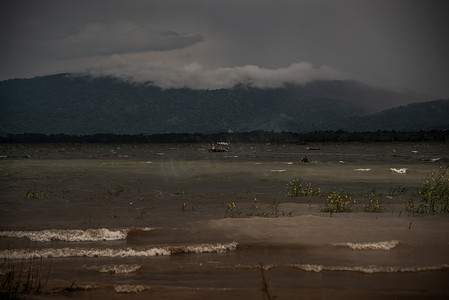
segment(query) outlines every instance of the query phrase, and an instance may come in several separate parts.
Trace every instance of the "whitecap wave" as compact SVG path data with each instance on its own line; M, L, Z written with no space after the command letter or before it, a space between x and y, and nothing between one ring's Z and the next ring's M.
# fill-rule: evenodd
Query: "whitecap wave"
M151 287L143 285L132 285L126 284L124 285L118 285L114 287L115 292L120 293L139 293L143 291L151 288Z
M270 170L270 172L285 172L288 170L284 169L272 169L274 170Z
M149 257L161 255L169 255L171 254L169 250L162 248L155 248L139 250L129 248L121 249L113 249L109 248L101 249L71 248L52 248L32 250L25 249L9 250L4 250L0 251L0 258L11 259L49 258L56 258L79 257Z
M182 252L189 253L195 253L197 254L202 253L214 253L212 252L223 253L229 251L235 251L237 247L237 243L233 242L234 243L224 244L206 244L196 245L186 246L182 247ZM172 251L173 252L176 250Z
M362 171L367 172L372 170L369 168L359 168L357 169L353 169L356 171Z
M399 174L406 174L407 170L406 168L402 168L398 169L394 168L390 168L391 171Z
M32 241L43 242L47 242L55 240L71 242L83 242L106 241L121 240L126 239L128 232L133 229L111 229L102 228L98 229L88 229L84 230L70 229L65 230L59 229L53 229L37 231L0 231L0 237L28 238ZM152 228L134 228L138 230L148 231Z
M436 271L445 269L449 268L448 264L435 265L431 266L379 266L375 265L363 266L329 266L309 264L296 264L294 265L289 265L292 267L298 268L302 270L311 272L334 271L340 271L359 272L368 274L379 273L398 273L413 272L432 271Z
M395 240L390 240L392 241L371 242L363 243L353 243L349 242L345 243L332 244L335 246L339 246L348 247L354 250L390 250L394 249L398 244L399 246L399 241Z
M121 264L119 265L110 265L92 266L88 268L89 270L98 272L103 273L124 274L132 273L138 271L142 266L134 264L132 265Z
M320 265L306 264L302 264L304 265L293 265L296 267L301 269L305 271L320 272L322 271L324 266Z
M155 247L147 249L117 248L119 249L107 248L96 248L91 249L83 248L71 248L67 247L63 248L51 248L31 250L27 249L0 250L0 258L9 259L51 258L84 257L141 257L164 256L175 254L190 253L200 254L203 253L211 253L213 252L220 253L228 251L235 251L237 247L237 243L233 242L234 243L222 244L205 244L186 246L177 246Z

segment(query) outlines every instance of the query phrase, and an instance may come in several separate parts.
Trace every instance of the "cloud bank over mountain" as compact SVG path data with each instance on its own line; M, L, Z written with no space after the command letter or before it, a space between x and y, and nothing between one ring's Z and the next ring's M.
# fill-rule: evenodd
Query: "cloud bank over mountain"
M220 88L238 83L261 87L282 85L288 83L302 83L309 80L347 77L370 85L397 90L409 90L440 97L449 97L449 42L449 20L447 16L448 0L397 0L393 1L369 0L278 0L207 1L203 0L97 0L93 1L57 0L4 0L0 12L0 80L86 71L117 76L136 81L150 81L161 86L169 87Z
M315 80L324 80L345 79L344 74L328 66L315 67L311 63L305 62L296 63L284 68L271 69L263 68L253 65L211 69L204 69L200 64L196 63L189 64L181 67L172 67L161 62L142 64L133 64L128 61L119 55L115 55L88 71L87 74L95 77L102 76L112 76L129 82L149 84L166 89L171 88L210 89L212 90L226 88L231 88L237 85L242 85L255 88L279 88L291 84L295 84L302 85Z

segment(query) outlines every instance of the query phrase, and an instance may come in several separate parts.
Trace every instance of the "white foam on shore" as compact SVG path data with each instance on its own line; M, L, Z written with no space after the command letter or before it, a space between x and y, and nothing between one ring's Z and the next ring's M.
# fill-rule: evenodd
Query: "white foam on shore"
M140 285L132 285L126 284L124 285L118 285L114 287L114 291L118 293L139 293L143 291L151 288L150 286Z
M88 268L89 270L98 272L103 273L124 274L132 273L138 271L142 266L134 264L132 265L121 264L119 265L109 265L93 266Z
M339 246L348 247L354 250L386 250L386 251L394 249L399 243L400 242L396 240L393 240L389 241L374 242L362 243L349 243L351 242L332 244L335 246Z
M334 271L342 271L359 272L368 274L379 273L400 273L411 272L432 271L436 271L445 269L449 268L448 264L437 265L431 266L379 266L375 265L363 266L329 266L309 264L296 264L294 265L289 265L292 267L298 268L305 271L311 272Z
M99 229L90 229L82 230L70 229L66 230L58 229L53 229L37 231L0 231L0 237L28 238L32 241L43 242L47 242L55 240L71 242L82 242L105 241L121 240L126 239L128 232L133 229L111 229L101 228ZM152 228L134 228L137 230L147 231L152 230Z
M233 242L234 243L224 244L206 244L187 246L182 247L182 250L187 253L194 253L198 254L203 253L223 253L229 251L235 251L237 247L237 243Z
M357 169L353 169L356 171L362 171L367 172L372 170L369 168L359 168Z
M406 168L397 169L395 168L390 168L391 171L399 174L406 174L407 170Z
M89 249L85 248L51 248L31 250L27 249L0 250L0 258L5 259L19 259L42 258L56 258L79 257L143 257L162 256L185 253L193 253L197 254L206 253L220 253L228 251L235 251L237 247L237 243L233 242L234 243L222 244L205 244L186 246L178 246L156 247L145 249L119 248L118 249L106 248Z
M32 251L27 249L5 250L0 251L0 258L11 259L49 258L56 258L79 257L149 257L161 255L169 255L172 253L168 250L163 248L154 248L142 250L137 250L129 248L121 249L113 249L109 248L99 249L73 248L69 248L55 248L39 249Z

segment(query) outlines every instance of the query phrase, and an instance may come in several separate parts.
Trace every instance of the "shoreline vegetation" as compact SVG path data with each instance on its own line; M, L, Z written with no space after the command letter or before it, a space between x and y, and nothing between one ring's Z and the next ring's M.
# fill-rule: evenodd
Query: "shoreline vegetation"
M341 130L337 131L318 131L306 133L282 132L265 131L259 130L248 132L235 132L206 134L198 133L170 133L152 134L148 135L144 134L129 135L105 133L101 133L90 135L50 134L51 135L35 133L8 134L0 138L0 143L108 143L207 143L217 141L225 141L237 143L282 143L303 144L321 142L435 142L444 143L449 142L449 130L413 131L409 132L393 131L349 132Z

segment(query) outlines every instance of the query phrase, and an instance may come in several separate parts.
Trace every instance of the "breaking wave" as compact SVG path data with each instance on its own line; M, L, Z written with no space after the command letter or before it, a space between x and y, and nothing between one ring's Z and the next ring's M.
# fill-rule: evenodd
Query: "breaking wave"
M132 273L138 271L143 266L132 264L134 265L119 264L121 265L110 265L92 266L88 268L89 270L98 272L103 273L123 274Z
M270 270L282 268L290 268L299 269L303 271L319 273L324 271L345 272L356 272L368 274L381 273L404 273L409 272L409 273L429 271L449 270L449 264L427 265L417 266L419 265L411 266L392 266L370 265L357 265L353 266L343 265L333 265L311 264L276 264L254 265L249 265L239 264L232 266L218 266L215 268L222 269L258 269L262 268L265 270Z
M123 285L118 285L114 287L115 292L120 293L139 293L145 290L147 290L151 288L150 286L140 285L132 285L127 284Z
M354 250L390 250L394 249L398 244L399 246L399 241L395 240L390 240L392 241L371 242L365 243L349 243L351 242L334 244L334 246L337 246L348 247Z
M237 243L233 242L228 244L204 244L188 246L177 246L155 247L147 249L138 249L126 248L122 249L102 248L93 249L79 248L52 248L31 250L25 249L3 250L0 251L0 258L9 259L51 258L84 257L144 257L161 256L179 254L193 253L197 254L204 253L220 253L228 251L234 251L237 247Z
M430 266L379 266L375 265L363 266L329 266L309 264L297 264L293 265L290 265L290 267L294 267L306 271L316 272L329 271L343 271L358 272L370 274L377 273L399 273L410 272L433 271L447 269L449 268L449 264L445 264Z
M234 243L222 244L219 243L215 244L206 244L194 245L178 247L175 247L169 250L174 254L181 253L194 253L198 254L203 253L212 253L214 252L221 253L229 251L233 251L237 249L237 243L233 242Z
M395 168L390 168L391 171L395 173L402 174L406 174L407 170L406 168L397 169Z
M13 259L47 258L56 258L79 257L145 257L161 255L170 255L171 253L167 250L163 248L154 248L142 250L138 250L129 248L123 249L112 249L110 248L100 249L70 248L46 248L48 249L27 250L28 249L6 250L2 250L0 253L0 258Z
M149 228L121 229L111 229L102 228L98 229L93 229L81 230L71 229L65 230L57 229L53 229L37 231L0 231L0 237L28 238L32 241L43 242L47 242L57 240L71 242L83 242L106 241L121 240L126 239L128 233L132 230L149 231L153 229Z

